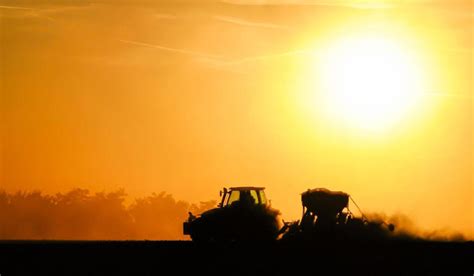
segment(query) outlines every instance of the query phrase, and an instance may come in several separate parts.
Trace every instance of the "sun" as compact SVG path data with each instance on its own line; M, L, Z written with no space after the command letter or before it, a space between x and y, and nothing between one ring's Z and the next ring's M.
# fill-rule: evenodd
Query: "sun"
M319 62L320 86L325 113L332 118L342 121L350 126L370 130L376 130L385 129L395 124L408 115L410 111L414 109L422 96L423 86L422 72L410 50L403 48L400 43L380 36L360 36L342 39L330 46L321 56Z

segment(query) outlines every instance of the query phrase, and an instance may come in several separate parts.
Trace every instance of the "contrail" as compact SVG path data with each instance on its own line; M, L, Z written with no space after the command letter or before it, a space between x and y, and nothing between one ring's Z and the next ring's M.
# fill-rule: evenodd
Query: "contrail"
M433 96L445 97L453 99L473 99L472 95L466 94L459 94L443 92L425 92L424 94L430 95Z
M287 27L270 23L262 22L255 22L249 21L239 18L232 17L226 16L214 16L213 18L216 20L224 22L243 26L250 27L264 28L277 29L287 29Z
M26 10L35 11L39 9L37 9L24 7L12 6L0 6L0 9L11 9L22 10Z
M193 56L194 57L200 58L200 60L214 67L221 68L221 69L232 66L264 60L279 58L287 56L313 54L313 51L303 50L296 50L280 53L273 54L252 56L234 59L230 59L223 56L200 52L185 49L168 47L159 45L140 42L127 40L119 40L120 42L139 46L152 48L175 53Z
M154 17L157 19L175 19L178 17L176 16L171 14L157 13L158 14L153 14L153 18Z
M251 56L226 62L224 62L226 66L227 65L232 65L241 64L249 62L272 59L288 56L290 56L311 54L313 52L306 50L295 50L291 51L280 53L265 55Z
M23 11L27 11L29 12L23 15L25 17L34 17L43 18L51 21L55 21L55 19L49 16L44 15L43 12L47 11L49 10L44 9L30 8L26 7L12 6L0 6L0 9L17 10Z
M189 55L199 57L215 59L222 59L225 57L221 56L199 52L185 49L175 48L168 47L154 44L150 44L141 42L126 40L119 40L120 42L135 45L147 47L152 48L160 49L160 50Z
M348 1L340 1L336 2L332 1L317 1L303 0L299 1L291 0L276 1L268 0L262 0L258 1L250 0L222 0L219 2L232 5L249 5L254 6L277 5L301 5L316 6L339 7L345 7L357 9L386 9L395 7L395 4L383 3L372 3L369 1L358 3L352 3Z

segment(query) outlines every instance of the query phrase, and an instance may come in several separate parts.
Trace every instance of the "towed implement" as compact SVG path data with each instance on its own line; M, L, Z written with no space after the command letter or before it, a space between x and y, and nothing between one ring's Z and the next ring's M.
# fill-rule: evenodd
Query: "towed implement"
M303 211L301 220L296 222L286 223L280 231L282 235L282 239L324 239L353 240L379 239L387 237L388 234L394 230L394 225L382 221L378 222L369 220L362 212L351 196L346 193L338 191L332 191L322 188L308 190L301 194L301 198ZM352 201L359 211L362 217L356 217L349 209L349 201Z

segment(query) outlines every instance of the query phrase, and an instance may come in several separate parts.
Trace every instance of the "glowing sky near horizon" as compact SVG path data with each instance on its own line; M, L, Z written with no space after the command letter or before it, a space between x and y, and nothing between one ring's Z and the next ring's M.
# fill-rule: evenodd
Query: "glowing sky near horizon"
M1 151L0 188L10 191L38 189L50 193L81 187L97 191L124 188L132 197L166 190L177 198L195 202L216 199L222 187L249 185L267 187L267 195L287 219L296 219L300 214L300 193L309 188L322 187L349 192L368 211L406 214L426 229L446 228L473 235L473 165L472 36L473 9L470 1L313 1L269 1L148 1L138 2L90 1L85 4L57 0L27 1L0 1Z

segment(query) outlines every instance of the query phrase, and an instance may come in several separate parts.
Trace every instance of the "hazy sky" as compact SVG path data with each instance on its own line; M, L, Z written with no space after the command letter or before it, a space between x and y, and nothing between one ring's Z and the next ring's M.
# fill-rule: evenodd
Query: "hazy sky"
M323 187L350 192L364 210L408 214L423 228L447 228L473 234L473 154L472 41L473 15L471 1L310 1L284 0L80 1L0 1L1 161L0 187L9 191L38 189L50 193L81 187L99 191L123 188L133 196L166 190L179 199L195 202L217 198L220 187L241 185L265 186L274 207L279 208L287 219L296 219L300 214L300 193L309 188ZM366 31L376 32L382 38L399 40L413 51L425 76L424 100L394 125L375 133L343 126L320 115L322 104L316 100L319 73L314 64L320 59L323 45L329 47L342 38Z

